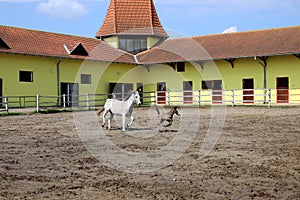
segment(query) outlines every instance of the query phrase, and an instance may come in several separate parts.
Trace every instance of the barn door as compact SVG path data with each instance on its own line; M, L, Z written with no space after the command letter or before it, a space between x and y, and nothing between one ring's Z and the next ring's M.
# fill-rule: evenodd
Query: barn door
M157 104L166 104L166 82L158 82L157 85Z
M254 103L254 79L243 79L243 103Z
M215 80L213 81L212 82L212 103L215 104L222 104L222 98L223 94L222 89L222 80Z
M64 95L65 95L65 102L64 102L64 98L63 95L61 101L63 106L64 103L67 107L78 106L79 104L79 84L77 83L61 83L61 94Z
M202 89L204 90L211 89L212 91L212 103L215 104L222 104L223 97L222 84L222 80L211 80L207 81L202 81Z
M184 81L183 84L183 103L186 104L192 104L193 102L193 82L191 81Z
M289 78L287 77L280 77L278 78L277 79L277 88L276 86L277 92L277 103L289 103Z

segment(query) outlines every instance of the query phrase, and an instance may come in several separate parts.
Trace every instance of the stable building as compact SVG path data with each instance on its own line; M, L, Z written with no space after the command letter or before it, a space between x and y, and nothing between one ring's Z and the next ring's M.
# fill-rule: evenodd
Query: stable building
M90 38L5 26L0 26L0 96L33 96L37 94L48 96L60 96L64 94L71 99L78 95L91 94L106 94L115 93L118 98L123 98L128 90L138 90L142 93L155 92L150 98L144 97L144 103L169 104L198 104L202 102L221 104L228 104L232 99L233 92L236 101L240 104L266 103L268 94L272 96L273 103L300 103L300 30L300 26L232 33L200 36L176 39L170 39L159 20L153 1L149 0L132 1L128 0L111 0L105 20L96 33L95 38ZM271 94L267 89L273 89Z

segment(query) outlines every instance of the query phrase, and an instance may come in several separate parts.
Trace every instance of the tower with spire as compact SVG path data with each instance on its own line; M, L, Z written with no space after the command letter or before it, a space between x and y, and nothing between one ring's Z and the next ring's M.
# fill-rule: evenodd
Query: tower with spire
M102 25L99 30L96 34L96 38L100 39L109 43L116 48L124 50L133 54L136 54L145 50L149 49L167 39L168 35L162 26L159 19L154 5L153 0L111 0L105 19Z

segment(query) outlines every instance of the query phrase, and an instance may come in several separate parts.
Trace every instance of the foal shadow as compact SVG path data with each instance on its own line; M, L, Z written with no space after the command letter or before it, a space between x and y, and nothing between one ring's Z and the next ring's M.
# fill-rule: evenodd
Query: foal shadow
M159 130L160 133L165 132L173 132L174 133L179 131L177 130Z
M126 130L131 131L151 131L156 129L150 128L126 128Z

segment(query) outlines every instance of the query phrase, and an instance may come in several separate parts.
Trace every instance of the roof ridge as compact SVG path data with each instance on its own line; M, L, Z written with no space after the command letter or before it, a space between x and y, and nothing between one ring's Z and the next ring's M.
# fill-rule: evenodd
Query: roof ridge
M82 38L89 39L93 39L98 40L92 37L82 36L78 36L64 33L60 33L48 31L44 31L35 29L32 29L20 27L16 27L4 25L0 25L0 26L14 29L23 30L33 32L42 33L46 33L56 35L61 35L73 37Z
M152 2L154 1L150 0L148 2L150 5L150 21L152 32L152 34L155 34L154 26L153 21L153 9L152 11L153 7Z
M117 17L116 10L116 2L115 1L117 0L112 0L113 4L113 6L112 4L113 8L114 14L113 12L114 20L113 21L114 25L113 23L114 31L117 32L117 26L116 21L117 19L116 15Z
M275 30L279 30L295 28L300 28L300 26L289 26L285 27L269 28L257 30L246 30L237 32L225 33L221 33L209 34L205 35L193 36L182 38L176 38L174 39L179 39L194 38L209 37L213 36L228 35L238 34L251 33L263 32Z

